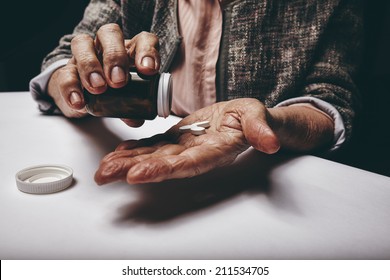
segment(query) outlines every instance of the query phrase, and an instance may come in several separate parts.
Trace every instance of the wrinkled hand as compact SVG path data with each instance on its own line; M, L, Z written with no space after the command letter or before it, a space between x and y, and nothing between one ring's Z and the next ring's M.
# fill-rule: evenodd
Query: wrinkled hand
M238 155L247 149L250 145L262 152L271 154L277 152L280 147L279 141L268 124L271 117L264 105L255 99L244 98L225 102L221 102L202 109L185 118L166 132L147 139L125 141L119 145L115 151L107 155L102 161L98 170L95 175L95 180L99 185L119 180L125 180L130 184L152 182L157 182L169 179L191 177L204 173L215 168L227 165L233 162ZM180 133L178 127L196 122L210 120L210 126L203 135L195 136L190 133Z
M157 74L160 67L160 57L158 51L159 44L158 39L154 34L143 32L128 40L124 40L122 32L120 28L117 24L108 24L101 27L98 31L95 39L86 34L77 35L71 42L71 48L73 56L69 61L67 65L55 71L51 77L48 86L48 92L64 115L68 117L81 117L86 115L85 104L83 93L84 88L93 94L101 94L105 92L107 87L116 88L120 88L126 85L129 79L129 69L134 66L140 74L151 75ZM124 120L128 125L135 126L141 125L144 121Z

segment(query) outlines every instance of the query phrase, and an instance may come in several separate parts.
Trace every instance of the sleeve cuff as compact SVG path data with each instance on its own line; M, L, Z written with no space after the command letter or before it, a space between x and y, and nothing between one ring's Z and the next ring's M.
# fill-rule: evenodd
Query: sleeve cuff
M279 107L302 103L309 103L325 113L333 120L334 124L334 136L333 145L329 151L333 151L338 149L344 143L346 138L344 133L346 133L344 123L342 117L336 108L329 103L320 99L313 97L299 97L295 98L292 98L284 101L276 105L275 107Z
M57 61L52 64L37 76L32 79L29 84L29 89L32 96L34 100L38 103L38 107L41 112L48 114L60 113L59 109L58 109L53 100L47 93L47 86L50 78L54 71L63 66L66 65L69 59L62 59Z

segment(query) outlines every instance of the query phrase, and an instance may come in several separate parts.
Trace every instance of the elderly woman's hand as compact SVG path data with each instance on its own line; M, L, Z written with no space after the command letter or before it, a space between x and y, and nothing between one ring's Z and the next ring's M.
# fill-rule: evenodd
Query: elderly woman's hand
M227 165L233 162L237 156L251 146L260 151L269 154L276 153L281 147L286 150L298 152L306 152L330 148L334 140L334 124L331 118L310 104L304 103L291 106L271 108L267 109L262 103L255 99L245 98L218 103L202 109L185 118L166 132L146 139L138 140L131 140L121 143L115 151L109 154L102 160L99 168L95 175L95 180L99 185L119 180L125 180L130 184L152 182L157 182L169 179L191 177L204 173L215 168ZM205 134L198 136L193 135L189 132L182 133L178 130L182 126L201 121L209 121L210 125Z
M160 67L160 58L158 50L159 46L159 41L156 35L146 32L142 32L130 39L124 39L121 29L118 25L113 23L104 25L98 30L95 39L86 34L77 35L71 42L71 48L73 56L65 66L55 71L51 77L48 84L48 93L54 100L56 104L65 116L70 117L81 117L86 115L85 104L83 93L83 88L94 94L104 94L108 87L115 88L120 88L126 85L129 79L129 68L135 67L139 73L146 75L152 75L157 74ZM141 125L144 121L130 120L124 120L128 125L135 126Z
M126 180L129 184L152 182L157 182L169 179L190 177L204 173L212 169L232 163L239 154L247 149L250 145L262 152L271 154L277 152L280 146L277 137L268 125L271 117L264 105L255 99L238 99L230 101L218 103L200 110L185 118L165 133L147 139L126 141L120 144L116 150L105 157L102 161L98 170L95 175L95 179L98 184L103 184L119 180ZM181 133L178 127L206 120L210 122L210 126L203 135L197 136L193 135L189 132Z

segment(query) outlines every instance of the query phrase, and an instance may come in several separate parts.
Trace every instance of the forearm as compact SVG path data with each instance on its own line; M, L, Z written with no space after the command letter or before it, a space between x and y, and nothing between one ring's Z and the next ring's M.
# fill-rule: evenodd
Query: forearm
M278 138L282 149L299 152L305 152L323 149L330 147L333 141L334 133L334 124L331 118L310 105L298 105L294 106L278 107L268 109L270 117L270 126Z

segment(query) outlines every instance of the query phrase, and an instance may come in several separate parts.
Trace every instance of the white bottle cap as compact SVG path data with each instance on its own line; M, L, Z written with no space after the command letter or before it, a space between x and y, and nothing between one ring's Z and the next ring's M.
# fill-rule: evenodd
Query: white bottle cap
M37 194L47 194L57 192L63 190L67 188L72 184L73 178L73 170L69 167L61 165L39 165L26 168L20 171L15 175L16 179L16 183L19 190L26 193Z
M166 118L170 115L171 104L172 88L171 75L168 73L161 73L159 81L157 97L157 112L158 116Z

